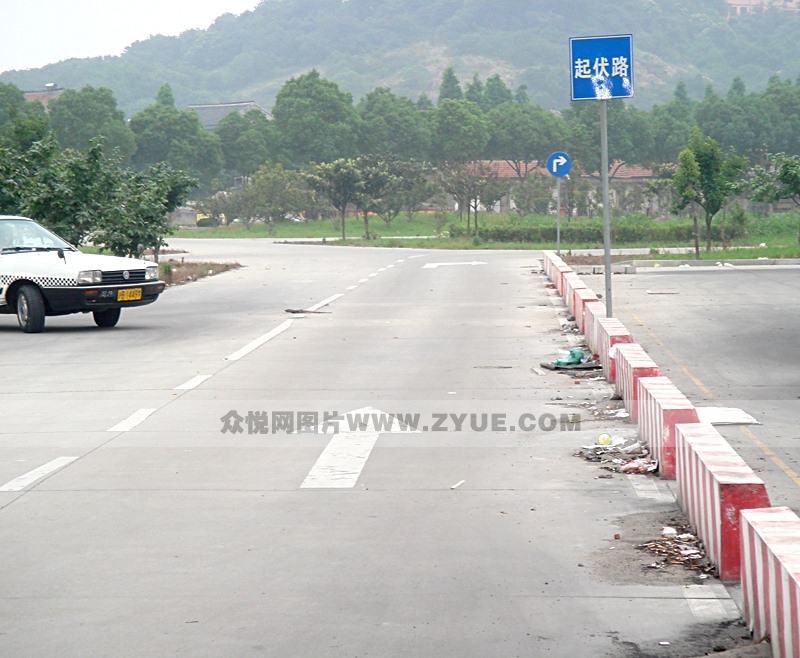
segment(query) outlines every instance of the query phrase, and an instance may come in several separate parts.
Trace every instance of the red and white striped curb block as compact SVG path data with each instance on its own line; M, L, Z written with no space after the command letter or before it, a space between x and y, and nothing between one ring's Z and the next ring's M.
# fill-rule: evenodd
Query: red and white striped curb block
M544 250L542 253L542 268L546 276L553 280L553 276L555 265L558 263L565 264L563 260L554 251L548 250Z
M583 333L584 327L584 314L585 306L587 303L599 301L598 300L597 294L592 290L588 288L576 288L573 293L573 314L576 319L578 329Z
M707 554L716 567L721 580L736 581L740 580L741 556L740 510L769 507L770 503L765 484L710 423L676 424L676 475L680 504L698 535L704 542Z
M582 280L578 274L574 272L568 272L563 275L564 283L563 299L570 312L573 316L575 315L574 300L574 291L578 289L586 289L587 285Z
M744 616L756 642L769 637L774 658L798 658L800 654L800 518L786 506L776 508L743 510L741 514L742 592L744 600Z
M542 252L542 267L545 274L555 286L563 299L564 289L563 274L573 272L572 268L569 266L553 251L546 250Z
M597 318L597 331L598 353L603 369L604 376L610 383L614 383L616 379L616 366L615 361L611 356L611 351L614 346L621 343L632 343L633 339L630 333L620 320L613 318Z
M600 318L605 318L607 313L605 304L598 301L596 302L588 302L584 304L583 321L583 333L586 339L587 344L593 354L599 354L598 335L598 327L597 320Z
M638 380L642 377L655 377L660 375L659 367L638 343L621 343L612 348L615 360L616 378L615 385L617 394L621 397L626 409L630 412L632 420L636 421L638 417Z
M657 377L639 377L638 382L638 423L640 438L649 445L651 455L658 461L660 477L667 479L676 479L675 426L681 423L699 423L697 411L694 406L667 377L659 376Z
M554 282L559 293L563 300L564 296L564 290L565 286L564 277L568 274L574 273L571 267L563 263L555 265L554 273L555 277L553 281Z

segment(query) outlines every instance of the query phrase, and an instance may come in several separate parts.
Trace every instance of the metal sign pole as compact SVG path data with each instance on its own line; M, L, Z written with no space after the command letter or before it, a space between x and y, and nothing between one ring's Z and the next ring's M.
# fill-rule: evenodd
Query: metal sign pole
M607 120L607 100L600 100L601 159L602 200L603 204L604 234L604 264L605 286L605 301L607 317L613 317L612 304L611 259L611 236L610 217L609 184L608 176L609 172L608 155Z
M561 254L560 246L561 240L561 177L557 177L557 254L560 258Z

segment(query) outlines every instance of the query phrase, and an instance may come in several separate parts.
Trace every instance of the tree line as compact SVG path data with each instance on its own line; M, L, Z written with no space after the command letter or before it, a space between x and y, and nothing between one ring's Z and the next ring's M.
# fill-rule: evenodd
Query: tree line
M165 228L165 214L192 196L212 215L279 221L291 215L319 216L327 204L342 215L351 203L364 218L366 236L370 213L389 221L401 211L419 207L421 196L440 190L457 200L469 223L470 212L507 192L485 161L505 160L516 173L515 200L519 213L548 212L550 187L538 178L535 164L557 149L571 153L577 173L595 173L599 167L599 103L577 102L557 113L530 102L524 85L512 90L496 75L462 84L451 67L444 72L436 102L424 95L414 100L395 95L389 88L377 87L355 103L352 96L314 70L287 80L278 93L270 117L258 110L227 115L212 132L203 129L195 112L178 109L169 85L163 85L153 103L126 121L109 89L66 90L46 107L25 101L20 89L0 83L0 145L4 175L0 188L0 211L25 213L47 222L76 244L90 237L119 251L130 251L134 242L157 247ZM677 85L672 100L647 112L617 100L608 103L609 159L658 168L672 193L671 208L704 208L707 226L726 199L744 189L734 184L747 170L761 175L753 194L765 199L793 191L776 180L778 166L800 156L800 83L774 77L761 93L748 93L738 78L723 97L709 87L701 100L692 100L683 84ZM573 175L567 189L568 205L588 213L591 195L580 175ZM144 229L156 225L151 236Z

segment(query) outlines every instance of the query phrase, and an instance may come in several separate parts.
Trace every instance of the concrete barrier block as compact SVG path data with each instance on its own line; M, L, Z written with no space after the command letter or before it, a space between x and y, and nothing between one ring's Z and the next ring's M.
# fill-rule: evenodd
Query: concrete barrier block
M563 274L564 284L564 290L562 296L566 305L573 316L575 316L574 297L574 291L578 289L587 289L586 285L577 273L573 272L568 272Z
M659 463L659 474L663 479L676 479L675 426L682 423L699 423L697 411L693 404L664 376L657 377L639 377L638 382L638 423L640 438L648 444L652 455Z
M705 545L707 553L722 580L739 581L741 572L741 536L740 513L745 509L770 507L770 503L765 484L710 423L676 424L676 475L679 501L690 522Z
M606 317L606 308L604 303L598 301L596 302L588 302L584 304L583 321L583 333L586 339L587 344L593 354L599 354L598 337L598 330L597 319Z
M614 383L616 379L616 365L612 350L615 345L622 343L632 343L633 339L630 333L620 320L613 318L597 318L597 326L598 354L602 365L604 375L610 383Z
M576 319L577 326L580 332L584 333L585 306L587 303L599 301L598 300L597 294L592 290L588 288L578 288L573 290L573 314Z
M616 346L615 355L615 386L617 394L621 397L626 409L630 412L632 420L638 421L638 381L640 377L656 377L660 375L660 370L658 366L640 345L636 343L621 343Z
M756 641L760 641L766 638L770 639L773 658L797 658L800 654L800 518L788 507L742 510L741 515L742 592L744 601L744 617Z
M554 268L554 274L555 278L553 282L556 286L556 287L563 300L564 296L564 275L570 273L574 273L571 267L562 262L562 264L556 264Z

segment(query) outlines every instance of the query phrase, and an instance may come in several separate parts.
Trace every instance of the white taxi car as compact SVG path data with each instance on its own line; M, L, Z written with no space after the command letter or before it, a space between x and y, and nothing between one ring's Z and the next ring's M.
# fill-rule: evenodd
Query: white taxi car
M112 327L117 324L122 308L145 305L154 302L164 290L166 283L158 279L158 265L152 262L112 256L85 254L36 222L24 217L0 215L0 313L17 315L20 326L25 333L38 333L43 330L46 316L91 312L97 327Z

